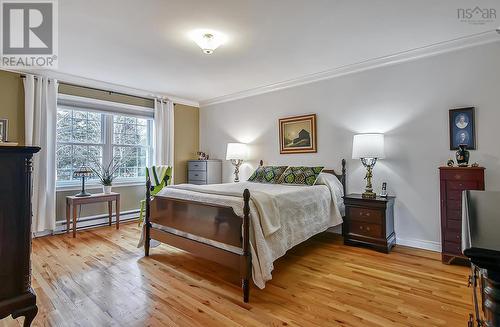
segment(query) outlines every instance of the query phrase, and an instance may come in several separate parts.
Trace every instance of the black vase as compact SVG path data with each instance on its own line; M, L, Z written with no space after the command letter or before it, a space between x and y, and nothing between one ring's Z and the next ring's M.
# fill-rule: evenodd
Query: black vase
M459 148L456 152L456 159L458 166L463 167L469 166L468 165L470 155L469 151L466 149L466 145L465 144L461 144L460 143Z

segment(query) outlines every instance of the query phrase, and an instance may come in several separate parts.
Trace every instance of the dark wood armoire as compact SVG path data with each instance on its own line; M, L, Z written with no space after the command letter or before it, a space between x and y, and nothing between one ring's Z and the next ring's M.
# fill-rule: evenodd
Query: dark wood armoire
M33 154L39 151L40 147L10 146L4 146L0 146L0 282L0 320L10 315L15 318L25 316L24 326L30 326L37 313L36 296L31 286L31 230L32 208L31 204L32 186L31 174Z
M440 193L441 223L442 249L442 262L447 264L454 263L468 263L462 252L461 244L462 236L462 191L467 190L484 190L485 186L484 175L485 168L481 167L440 167Z

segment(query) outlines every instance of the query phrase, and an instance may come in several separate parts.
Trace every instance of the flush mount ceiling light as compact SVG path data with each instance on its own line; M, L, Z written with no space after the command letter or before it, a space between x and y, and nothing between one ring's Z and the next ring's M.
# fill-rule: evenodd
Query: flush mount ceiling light
M212 54L214 51L216 49L227 41L227 37L223 34L219 32L211 30L196 30L190 33L190 38L202 49L203 53L208 54Z

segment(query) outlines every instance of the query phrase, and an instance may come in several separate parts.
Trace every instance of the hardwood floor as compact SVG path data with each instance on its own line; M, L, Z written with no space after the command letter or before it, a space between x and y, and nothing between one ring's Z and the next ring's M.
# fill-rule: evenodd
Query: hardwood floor
M70 234L40 238L33 241L33 285L38 296L39 313L34 322L36 326L283 326L464 326L472 309L467 283L468 268L441 264L439 254L397 246L391 254L387 255L360 248L342 246L340 237L330 234L322 234L294 249L276 263L272 279L263 291L253 287L249 304L243 304L238 282L229 270L209 262L197 263L191 255L164 245L152 250L152 257L144 258L142 249L136 248L139 231L135 223L123 225L118 232L113 226L80 232L74 240ZM14 320L10 317L0 321L0 327L22 325L22 318Z

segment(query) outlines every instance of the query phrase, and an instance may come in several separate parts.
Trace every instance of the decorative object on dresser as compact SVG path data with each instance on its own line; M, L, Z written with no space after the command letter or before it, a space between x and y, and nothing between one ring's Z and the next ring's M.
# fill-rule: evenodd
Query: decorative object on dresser
M234 174L235 175L234 182L239 182L239 168L243 161L248 158L248 148L246 144L240 143L228 143L227 146L226 156L226 160L230 160L235 167Z
M89 196L92 194L86 192L85 189L85 178L88 177L92 176L93 172L91 168L84 166L81 167L74 171L73 176L75 178L82 178L82 182L81 191L77 194L74 196L79 197L84 197Z
M388 183L384 182L382 184L381 190L380 197L386 197L388 196L387 191L387 184Z
M317 153L316 128L316 114L311 114L309 115L296 116L279 119L279 128L280 154L299 153Z
M14 318L25 316L24 327L30 326L37 313L36 296L31 286L31 231L32 209L31 202L32 186L31 175L33 154L41 151L39 147L12 146L4 147L0 145L0 181L0 204L1 208L0 217L0 319L6 317L11 314Z
M465 261L461 249L462 205L462 191L467 190L484 190L485 185L484 178L484 167L440 167L440 199L441 221L442 257L442 262L447 264L456 263L464 263Z
M354 135L353 140L352 159L360 159L363 165L368 170L365 176L366 184L365 192L362 194L364 198L375 198L377 194L373 192L372 181L372 171L378 159L382 159L385 157L384 140L384 134L370 133L368 134L360 134Z
M112 223L112 204L114 200L115 203L116 229L119 229L120 213L120 194L112 192L108 194L103 193L99 194L91 194L88 196L78 196L78 195L66 197L66 232L69 233L71 217L71 207L72 209L72 220L73 238L77 237L76 236L76 226L78 217L77 212L78 206L91 203L108 202L109 227Z
M457 150L461 144L465 144L468 149L472 150L476 150L475 129L475 107L468 107L466 108L461 108L453 109L449 110L449 126L450 146L450 150Z
M221 160L213 159L208 160L192 160L188 161L188 183L191 184L203 185L208 184L217 184L222 182L222 164Z
M199 160L207 160L209 159L209 155L208 155L204 152L199 151L198 153L197 151L198 159Z
M459 167L467 167L468 165L469 160L470 156L470 152L466 149L466 145L465 144L461 144L460 143L459 148L456 152L456 156L457 164Z
M344 196L345 216L343 227L344 244L351 245L358 245L370 247L380 252L389 253L391 249L395 244L396 238L394 227L394 205L395 197L391 196L370 198L365 198L360 194L350 194Z
M498 233L500 226L499 214L500 210L500 192L466 191L463 195L464 204L462 238L462 246L464 255L470 259L472 272L469 278L469 284L472 288L474 305L474 313L470 315L469 326L500 326L500 240Z

